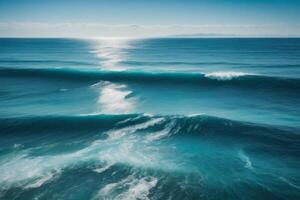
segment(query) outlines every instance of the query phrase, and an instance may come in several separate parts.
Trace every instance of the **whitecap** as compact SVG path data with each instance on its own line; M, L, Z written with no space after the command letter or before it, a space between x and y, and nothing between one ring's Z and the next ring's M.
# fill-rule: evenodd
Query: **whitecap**
M107 164L101 167L97 168L92 171L94 171L98 173L102 173L110 168L113 164L114 163L107 163Z
M59 89L60 92L64 92L69 90L68 89L64 88Z
M41 187L44 184L53 180L54 176L57 173L49 173L47 174L46 174L35 180L31 183L27 184L24 188L26 189L35 188Z
M196 117L205 115L205 113L193 113L195 114L190 114L186 116L188 117Z
M40 156L32 157L27 154L22 152L16 155L9 155L6 159L1 160L0 167L1 174L0 175L0 181L2 184L2 189L8 188L14 186L23 186L29 188L38 187L51 180L54 176L59 174L60 170L72 163L76 161L83 161L86 159L90 159L86 156L82 157L82 152L78 150L78 152L66 154L49 156Z
M93 199L109 199L130 200L134 200L139 199L148 200L149 198L150 190L156 186L158 181L158 179L154 177L145 177L138 179L139 178L134 178L134 176L129 176L116 183L111 183L106 185L102 188L101 188L97 194Z
M42 185L46 181L51 179L51 177L46 175L48 174L44 172L47 171L47 166L43 164L43 159L41 158L28 158L23 155L19 156L13 157L9 160L3 161L6 163L1 163L0 169L1 173L0 178L0 182L2 183L2 187L7 188L11 187L13 185L17 185L21 186L25 185L26 188L38 187Z
M152 119L143 123L142 123L135 125L127 127L120 129L114 130L107 132L107 134L109 137L109 139L118 139L126 135L131 134L139 130L142 130L155 125L162 122L165 119L163 118L155 118L153 119Z
M243 76L250 75L250 74L242 72L239 72L221 71L219 72L214 72L205 74L205 77L213 79L222 80L231 80L231 79Z
M165 130L162 130L150 135L148 135L146 139L149 141L153 141L162 139L169 136L169 131L164 129Z
M98 193L95 197L97 197L93 199L96 199L107 196L111 194L113 190L117 190L116 189L124 186L124 184L128 184L128 182L130 182L132 178L132 176L129 176L119 181L114 183L110 183L104 186L104 187L100 189Z
M240 159L245 163L245 168L252 169L253 169L252 163L249 157L242 151L240 151L239 154Z
M136 179L130 183L130 186L127 192L122 193L116 197L116 199L129 200L139 199L148 200L149 198L150 190L156 186L158 181L157 178L153 177L147 177L137 180Z
M146 136L146 139L151 142L156 140L160 140L164 138L168 137L173 134L172 133L171 130L173 129L175 124L173 123L169 123L167 127L162 130L155 132Z

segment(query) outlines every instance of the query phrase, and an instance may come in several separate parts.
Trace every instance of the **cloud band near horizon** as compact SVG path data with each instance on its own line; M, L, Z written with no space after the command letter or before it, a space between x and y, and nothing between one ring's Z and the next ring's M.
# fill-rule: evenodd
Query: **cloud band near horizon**
M187 24L183 25L177 24L162 25L158 24L152 25L126 24L112 24L88 23L49 23L27 22L17 22L11 23L0 23L0 37L150 37L169 36L190 35L207 36L211 35L214 36L221 35L236 36L300 36L300 26L279 24L222 24Z

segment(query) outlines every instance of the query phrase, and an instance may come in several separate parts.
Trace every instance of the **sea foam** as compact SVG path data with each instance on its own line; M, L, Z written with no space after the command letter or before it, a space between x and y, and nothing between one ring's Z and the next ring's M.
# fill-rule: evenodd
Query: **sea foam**
M222 80L231 80L231 79L243 76L249 75L251 74L240 72L233 72L227 71L229 72L224 71L224 72L222 71L220 72L214 72L205 74L205 77L213 79Z

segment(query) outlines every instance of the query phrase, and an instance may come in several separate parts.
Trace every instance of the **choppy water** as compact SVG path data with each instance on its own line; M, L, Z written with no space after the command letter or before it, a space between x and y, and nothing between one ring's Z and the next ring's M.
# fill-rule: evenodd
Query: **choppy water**
M0 39L0 199L272 199L300 199L300 193L300 62L300 39L164 39L107 39L91 40L69 39Z

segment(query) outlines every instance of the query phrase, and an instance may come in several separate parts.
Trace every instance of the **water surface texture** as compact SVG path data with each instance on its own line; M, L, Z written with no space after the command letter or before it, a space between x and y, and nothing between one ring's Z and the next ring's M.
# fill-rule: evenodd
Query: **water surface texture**
M300 199L300 39L271 38L267 39L226 38L178 39L158 39L0 39L0 199L135 199L179 199Z

